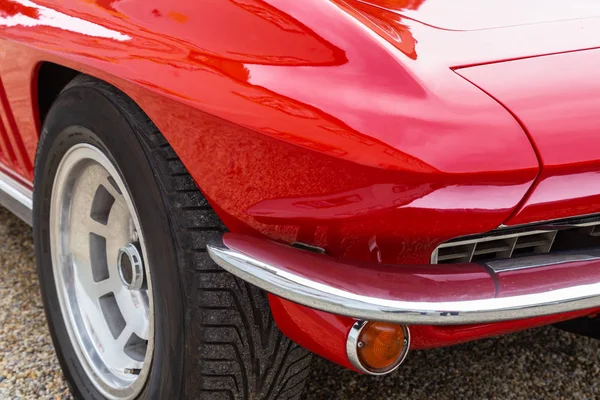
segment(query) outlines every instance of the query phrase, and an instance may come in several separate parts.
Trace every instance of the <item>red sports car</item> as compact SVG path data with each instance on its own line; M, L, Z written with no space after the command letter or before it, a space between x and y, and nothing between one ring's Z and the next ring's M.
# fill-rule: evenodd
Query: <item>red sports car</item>
M33 226L36 256L47 320L64 373L75 396L88 399L298 399L308 376L312 352L360 373L382 375L397 369L411 349L439 347L545 324L600 337L600 255L600 23L600 2L593 0L570 2L551 0L0 0L0 202Z

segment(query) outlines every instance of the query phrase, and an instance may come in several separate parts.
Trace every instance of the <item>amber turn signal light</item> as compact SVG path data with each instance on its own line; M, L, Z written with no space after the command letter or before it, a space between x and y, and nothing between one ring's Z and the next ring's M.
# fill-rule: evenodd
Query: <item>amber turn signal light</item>
M350 361L362 372L377 375L389 373L398 367L406 356L410 343L408 327L401 325L384 322L372 322L362 321L356 323L349 334L347 346L347 351Z

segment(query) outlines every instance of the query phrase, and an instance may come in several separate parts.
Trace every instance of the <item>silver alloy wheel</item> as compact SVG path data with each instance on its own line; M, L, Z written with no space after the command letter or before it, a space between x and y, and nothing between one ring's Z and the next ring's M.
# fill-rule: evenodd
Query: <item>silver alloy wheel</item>
M62 314L71 341L81 364L92 383L106 397L112 399L131 399L141 392L149 374L153 352L154 326L152 284L147 263L148 258L137 213L124 181L115 167L104 153L91 144L78 144L69 149L59 164L53 184L50 209L50 242L54 277ZM141 278L137 275L139 285L127 286L121 277L129 272L118 269L123 264L142 262ZM141 249L141 259L123 260L123 249Z

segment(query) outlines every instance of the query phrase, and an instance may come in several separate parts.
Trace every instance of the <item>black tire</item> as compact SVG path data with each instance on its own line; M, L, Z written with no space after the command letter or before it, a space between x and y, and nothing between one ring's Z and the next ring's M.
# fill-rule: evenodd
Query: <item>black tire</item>
M150 374L139 399L299 399L309 372L311 354L283 336L274 323L265 293L225 272L210 259L205 248L207 242L221 234L224 227L173 150L155 126L136 104L116 88L85 75L80 75L67 85L50 110L44 124L36 156L33 218L35 250L46 314L55 348L66 378L76 398L96 399L103 398L82 370L69 339L59 306L52 270L49 241L49 205L53 180L58 164L68 148L82 142L92 143L101 149L118 168L129 190L139 217L148 250L155 301L155 347ZM67 133L77 126L83 127L92 133Z

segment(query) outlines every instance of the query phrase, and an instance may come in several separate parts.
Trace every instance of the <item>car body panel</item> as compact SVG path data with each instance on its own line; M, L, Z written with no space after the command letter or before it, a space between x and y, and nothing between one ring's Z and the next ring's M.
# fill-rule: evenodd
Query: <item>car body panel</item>
M332 2L316 0L299 4L282 1L235 0L210 8L206 2L184 2L174 6L165 0L140 3L135 1L97 2L4 0L4 21L0 20L2 54L7 60L0 69L29 161L33 160L37 134L32 84L40 61L55 62L109 81L133 98L161 130L231 230L260 233L285 242L303 241L326 248L332 255L354 259L425 262L437 244L453 236L490 230L501 224L519 203L538 173L538 161L521 127L500 105L445 66L433 64L439 77L429 86L412 72L419 67L414 62ZM258 42L250 54L240 54L240 33L224 34L216 39L201 27L203 21L224 19L235 14L239 32L252 31ZM56 19L74 22L57 27L52 25ZM506 151L517 152L520 156L507 160ZM279 46L279 40L290 40L293 45ZM480 140L482 133L497 140ZM31 178L31 171L22 171L25 178ZM38 17L21 17L25 12ZM191 31L181 38L183 29Z
M515 225L597 213L600 209L600 159L599 144L600 120L597 116L600 105L600 49L594 49L512 61L462 69L456 71L495 97L506 107L516 114L529 134L538 152L542 167L540 175L534 187L520 208L504 224Z
M535 24L516 25L499 28L465 31L439 29L405 16L399 12L369 3L378 3L386 0L334 0L338 4L376 32L414 61L405 65L412 73L426 81L439 77L440 68L454 68L495 62L599 47L600 18L588 16L581 19L571 19ZM557 8L564 7L564 1L558 0L544 1L544 7ZM417 14L428 1L412 1L412 8ZM455 4L455 2L442 0L437 3ZM507 2L492 1L496 6ZM494 18L491 12L487 12L488 16L483 18ZM453 14L464 12L458 7Z
M464 31L500 28L510 26L536 24L568 20L591 18L600 16L600 4L594 0L582 0L566 5L564 1L532 0L525 1L515 0L490 0L486 1L474 0L362 0L367 3L394 11L405 17L442 29Z
M519 122L500 103L453 71L462 67L600 46L600 24L593 18L472 31L440 30L394 11L355 0L240 0L171 2L166 0L0 0L1 155L0 168L31 187L33 163L41 125L37 102L37 82L40 65L48 61L105 80L129 95L161 130L230 231L268 237L284 243L302 242L324 248L334 258L385 263L428 263L434 247L452 237L494 230L515 212L540 172L539 160ZM327 357L343 364L345 355L327 353ZM311 314L314 310L298 306L293 313ZM307 344L311 351L326 351Z

